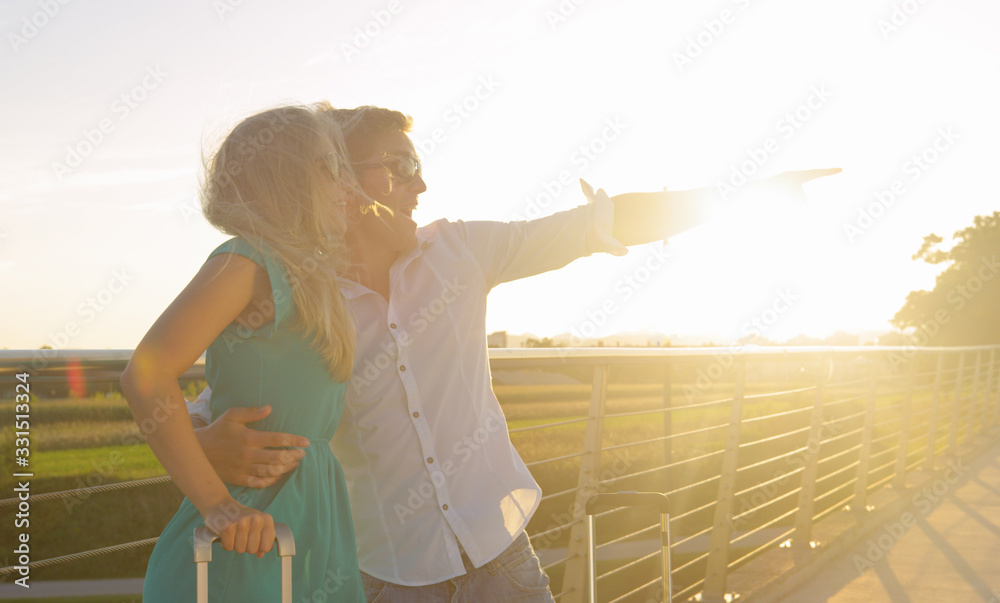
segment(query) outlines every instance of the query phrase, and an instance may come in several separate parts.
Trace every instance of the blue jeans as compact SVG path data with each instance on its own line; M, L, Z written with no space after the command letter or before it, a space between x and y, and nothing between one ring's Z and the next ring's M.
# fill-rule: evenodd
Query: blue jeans
M464 554L463 559L467 573L447 581L424 586L412 587L389 583L361 572L362 580L369 603L415 603L419 602L466 603L521 601L526 602L552 603L554 599L549 589L549 579L542 569L525 532L522 532L511 546L493 560L476 569Z

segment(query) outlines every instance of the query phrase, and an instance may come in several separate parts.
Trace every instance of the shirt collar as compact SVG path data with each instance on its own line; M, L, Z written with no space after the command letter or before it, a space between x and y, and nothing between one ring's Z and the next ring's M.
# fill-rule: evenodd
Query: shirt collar
M395 261L394 266L404 262L409 262L417 257L431 244L436 240L438 232L437 222L436 222L417 228L416 233L417 246L407 254L402 255ZM359 283L343 277L338 277L338 283L342 293L346 299L351 300L368 293L375 293Z

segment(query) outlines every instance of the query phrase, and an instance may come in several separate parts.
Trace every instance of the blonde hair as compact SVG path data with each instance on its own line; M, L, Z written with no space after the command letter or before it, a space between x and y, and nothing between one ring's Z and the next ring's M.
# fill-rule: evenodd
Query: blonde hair
M312 107L288 106L268 110L245 119L236 126L206 163L201 195L203 212L207 220L222 232L245 239L258 250L277 259L286 270L296 310L290 329L313 335L310 344L327 362L332 375L343 382L349 378L353 365L356 335L353 317L337 283L337 277L347 266L347 250L342 236L338 234L332 205L343 202L351 190L358 189L347 160L344 142L337 129L319 117L318 112L329 105L318 104ZM333 144L334 158L341 167L339 180L343 185L336 199L321 198L313 185L317 166L326 147L326 143Z

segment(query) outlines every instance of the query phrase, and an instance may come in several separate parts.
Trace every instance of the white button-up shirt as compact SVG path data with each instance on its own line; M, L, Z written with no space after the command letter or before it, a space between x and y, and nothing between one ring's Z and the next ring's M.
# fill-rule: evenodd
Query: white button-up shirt
M330 446L345 471L356 534L360 569L371 575L394 584L417 586L442 582L465 573L459 545L477 568L500 555L525 527L541 499L541 491L510 441L504 416L491 386L485 326L487 294L495 285L562 267L577 258L607 249L610 224L590 204L528 222L452 222L440 220L417 230L418 246L391 266L389 300L357 283L342 279L342 290L355 315L358 331L355 367L347 389L344 414ZM207 411L204 392L195 412L204 416Z

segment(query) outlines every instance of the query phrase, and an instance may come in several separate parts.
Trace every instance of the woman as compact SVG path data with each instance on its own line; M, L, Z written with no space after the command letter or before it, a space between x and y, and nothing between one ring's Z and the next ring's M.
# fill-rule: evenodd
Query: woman
M204 523L220 536L224 552L215 555L208 572L210 600L239 602L279 600L280 563L272 552L275 520L289 525L297 542L293 570L293 599L364 601L343 471L327 445L339 421L353 358L355 331L350 313L337 285L336 274L344 268L345 201L359 193L345 157L343 141L316 113L323 107L282 107L255 115L238 124L209 162L203 189L203 210L211 224L234 237L215 250L191 282L157 320L137 347L120 381L137 423L156 426L146 433L148 443L186 497L161 536L148 565L142 601L192 601L195 597L195 569L192 559L192 530ZM195 438L177 381L207 347L206 377L213 390L212 413L251 401L274 408L259 424L261 429L294 433L313 441L295 471L263 490L227 485L216 474Z

